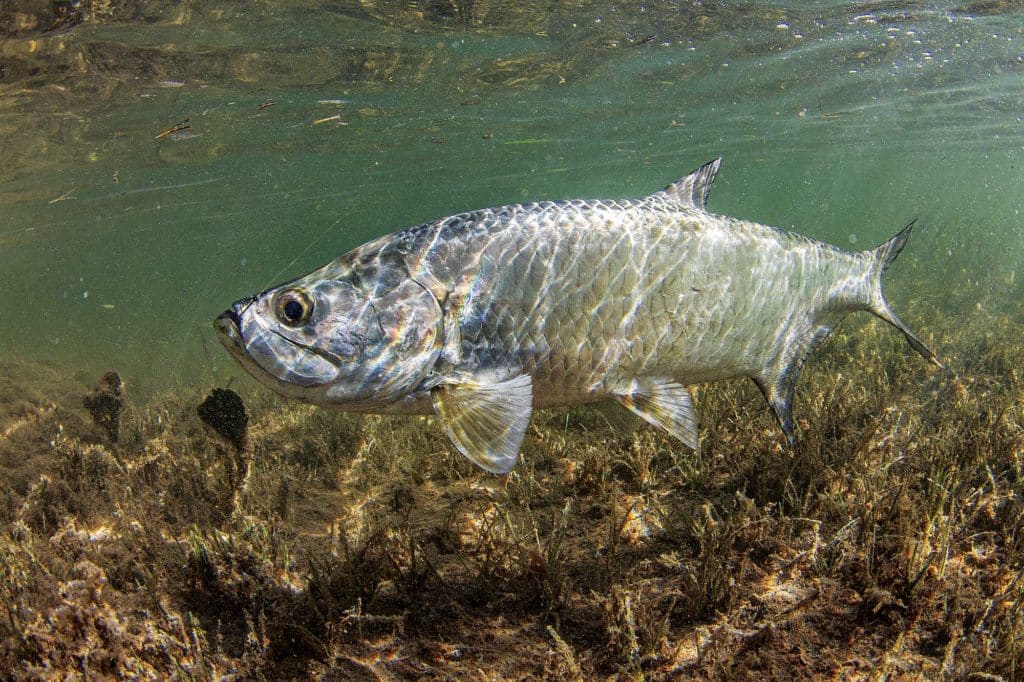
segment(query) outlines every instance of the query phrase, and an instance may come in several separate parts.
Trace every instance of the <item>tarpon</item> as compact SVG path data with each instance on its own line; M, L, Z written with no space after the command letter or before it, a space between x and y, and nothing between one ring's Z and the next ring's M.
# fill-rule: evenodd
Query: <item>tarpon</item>
M939 366L935 354L892 312L881 291L882 274L906 245L913 223L876 248L854 253L790 232L708 212L705 202L721 161L716 159L662 190L638 199L545 201L466 212L408 228L366 243L306 276L236 302L215 321L220 340L247 371L280 394L357 413L434 414L458 451L488 472L507 473L515 464L533 409L614 400L695 450L698 446L697 420L688 385L748 376L758 384L789 442L796 442L791 414L794 386L807 354L851 311L868 311L895 327L921 356Z

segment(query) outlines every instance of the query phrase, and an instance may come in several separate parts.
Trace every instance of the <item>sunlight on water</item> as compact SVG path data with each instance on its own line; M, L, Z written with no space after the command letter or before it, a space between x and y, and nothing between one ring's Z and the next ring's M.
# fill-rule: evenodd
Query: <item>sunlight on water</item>
M305 3L140 4L132 10L96 1L59 14L42 11L0 12L0 285L0 344L15 355L95 375L114 366L144 392L236 371L213 338L211 319L239 296L303 273L374 236L460 210L542 198L636 196L654 191L716 155L725 157L710 210L787 228L849 248L864 248L884 240L916 215L921 227L891 278L894 298L949 299L950 316L926 324L938 340L979 305L1017 308L1024 181L1024 13L984 2L951 9L920 3L869 4L819 3L794 11L776 5L568 4L551 13L536 4L475 3L468 12L443 3L338 3L334 11L309 9Z

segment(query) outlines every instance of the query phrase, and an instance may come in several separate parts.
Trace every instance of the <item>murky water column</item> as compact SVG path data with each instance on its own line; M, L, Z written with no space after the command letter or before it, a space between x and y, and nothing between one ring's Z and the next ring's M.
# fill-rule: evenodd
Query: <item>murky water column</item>
M993 305L1018 292L1021 152L1022 42L1019 11L939 11L915 7L861 13L827 3L804 9L586 5L549 10L538 5L367 3L316 13L299 3L254 6L85 3L38 3L3 14L0 86L0 208L1 346L24 357L93 375L115 365L130 383L154 389L231 369L212 336L208 320L238 295L308 271L373 236L460 210L542 198L638 196L649 192L708 159L723 155L725 172L711 198L710 209L802 232L853 250L877 243L916 216L921 227L890 287L895 298L935 297L951 271L958 277L956 310Z

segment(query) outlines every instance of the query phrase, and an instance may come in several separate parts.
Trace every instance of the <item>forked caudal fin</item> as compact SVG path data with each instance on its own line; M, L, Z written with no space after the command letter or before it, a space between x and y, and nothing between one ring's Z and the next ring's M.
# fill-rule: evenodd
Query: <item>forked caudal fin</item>
M901 252L909 239L910 233L916 222L916 217L893 237L877 247L867 252L874 258L876 266L873 282L872 299L868 311L892 325L902 333L910 346L931 363L938 367L943 367L935 355L893 312L889 306L882 292L882 275Z
M789 442L793 445L796 441L792 418L793 391L801 368L809 353L833 330L830 324L819 324L792 340L784 353L760 373L753 377L766 399ZM941 368L941 364L934 353L892 312L882 292L882 275L899 254L907 242L916 218L893 237L877 247L863 253L871 263L868 275L870 289L867 293L867 299L860 302L864 309L892 325L902 333L910 346L929 362Z

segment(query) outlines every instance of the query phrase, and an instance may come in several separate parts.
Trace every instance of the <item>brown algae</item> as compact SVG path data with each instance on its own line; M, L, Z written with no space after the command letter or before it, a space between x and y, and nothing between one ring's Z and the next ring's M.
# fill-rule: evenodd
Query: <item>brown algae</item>
M585 678L621 674L666 680L682 674L698 678L897 675L918 678L1018 675L1024 656L1023 418L1018 370L1024 359L1013 322L993 314L938 346L961 349L948 373L922 367L877 323L841 328L804 373L797 397L798 445L789 451L755 389L742 382L701 387L696 396L705 420L699 459L651 428L613 429L598 409L540 413L527 436L521 468L504 479L478 473L421 419L352 416L271 401L264 392L252 397L247 481L240 488L237 464L195 413L201 393L126 408L116 445L91 425L79 401L38 395L39 372L6 363L0 445L9 487L3 510L0 665L18 678L78 674L165 677L376 675L387 677ZM53 376L53 394L67 396L66 380Z

